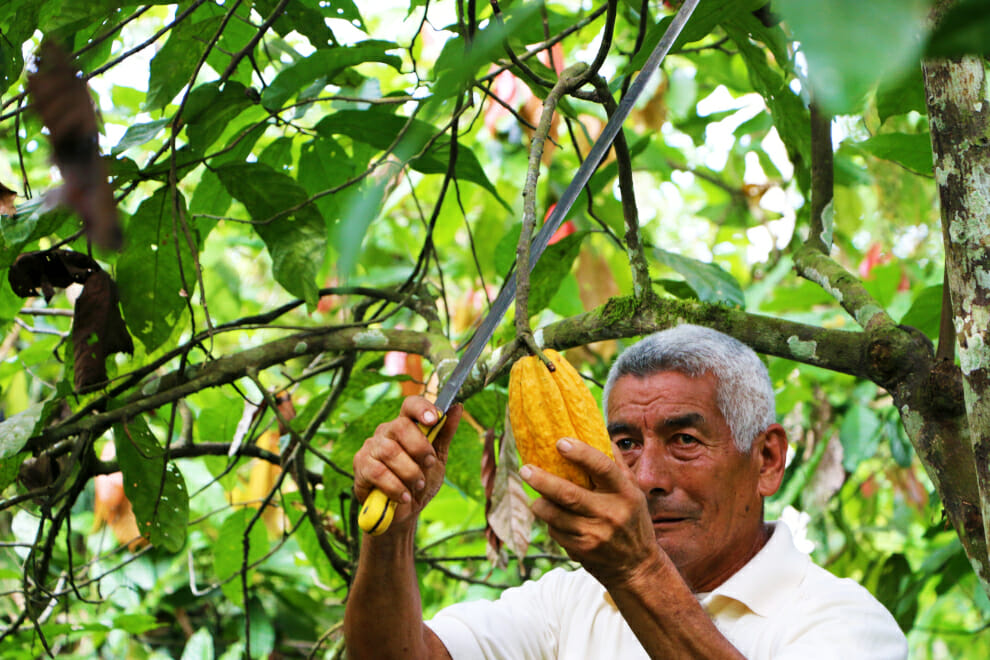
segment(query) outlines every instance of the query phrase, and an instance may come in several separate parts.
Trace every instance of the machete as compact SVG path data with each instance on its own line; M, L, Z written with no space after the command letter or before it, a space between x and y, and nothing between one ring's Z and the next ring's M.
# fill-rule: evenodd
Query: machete
M610 148L637 99L681 32L700 0L685 0L625 95L586 157L531 244L528 268L530 272L602 159ZM431 444L446 420L446 413L513 300L516 292L516 277L514 271L508 279L438 394L434 404L441 412L441 418L431 427L419 426ZM380 490L375 488L363 503L358 520L360 526L367 534L378 535L386 531L391 523L396 505Z

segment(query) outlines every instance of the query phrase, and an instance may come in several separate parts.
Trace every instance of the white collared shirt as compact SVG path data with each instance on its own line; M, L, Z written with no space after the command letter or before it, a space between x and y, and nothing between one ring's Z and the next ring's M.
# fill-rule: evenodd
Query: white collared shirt
M849 579L840 579L818 566L796 548L786 524L777 521L771 539L743 568L714 590L698 599L722 634L749 660L778 660L853 659L902 660L907 657L906 639L891 615L866 589ZM437 634L455 660L577 660L607 658L638 660L648 656L600 583L582 569L569 571L558 567L537 580L507 590L495 601L477 601L457 604L441 611L426 624Z

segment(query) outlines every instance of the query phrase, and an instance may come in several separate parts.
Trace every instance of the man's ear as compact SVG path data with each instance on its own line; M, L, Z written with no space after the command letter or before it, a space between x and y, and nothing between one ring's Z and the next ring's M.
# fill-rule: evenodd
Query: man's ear
M780 424L773 424L757 437L754 442L754 450L757 454L756 458L759 462L759 492L761 496L768 497L776 493L780 486L784 475L788 444L786 432Z

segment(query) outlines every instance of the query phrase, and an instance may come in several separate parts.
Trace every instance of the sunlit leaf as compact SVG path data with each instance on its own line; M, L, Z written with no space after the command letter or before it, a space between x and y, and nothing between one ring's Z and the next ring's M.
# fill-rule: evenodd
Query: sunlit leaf
M745 298L741 288L733 276L716 264L703 262L658 248L653 253L659 261L680 274L703 302L710 302L733 305L745 306Z
M855 0L777 0L772 9L781 14L793 32L808 60L809 80L822 103L834 113L850 111L856 107L869 89L880 79L899 76L914 64L922 49L922 35L929 5L923 0L876 0L866 3Z
M265 243L271 256L274 278L288 291L315 307L318 297L317 276L326 254L326 227L323 219L312 203L307 203L308 195L294 179L260 163L229 164L216 172L229 193L244 204L251 216L254 229Z

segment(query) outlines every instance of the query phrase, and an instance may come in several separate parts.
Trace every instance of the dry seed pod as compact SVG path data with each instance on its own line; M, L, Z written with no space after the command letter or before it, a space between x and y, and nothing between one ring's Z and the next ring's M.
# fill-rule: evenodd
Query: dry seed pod
M550 359L557 369L551 372L538 356L527 356L517 361L511 369L509 387L509 418L522 462L534 465L584 487L590 487L590 480L583 470L563 458L556 449L556 442L563 437L575 438L596 448L612 458L611 442L596 402L574 367L553 349L544 349L544 355Z

